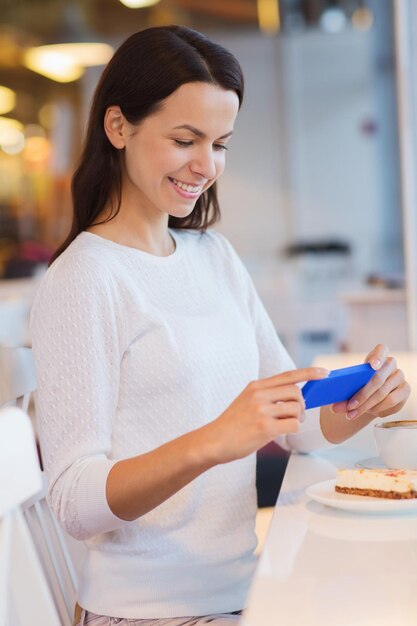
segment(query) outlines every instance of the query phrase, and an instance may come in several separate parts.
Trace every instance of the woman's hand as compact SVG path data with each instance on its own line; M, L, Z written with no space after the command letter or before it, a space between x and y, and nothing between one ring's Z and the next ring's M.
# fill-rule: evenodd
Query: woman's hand
M331 409L336 413L345 413L347 419L354 420L365 414L376 417L386 417L399 411L404 405L410 394L410 385L406 382L404 374L397 366L396 359L389 355L389 350L385 345L379 344L369 353L365 359L376 371L371 380L348 401L334 404Z
M329 375L329 371L323 368L311 367L285 372L274 376L249 383L243 391L219 417L204 428L205 434L211 443L215 463L226 463L246 456L262 447L282 434L298 432L300 422L304 419L305 403L300 389L296 384L304 381L321 379Z

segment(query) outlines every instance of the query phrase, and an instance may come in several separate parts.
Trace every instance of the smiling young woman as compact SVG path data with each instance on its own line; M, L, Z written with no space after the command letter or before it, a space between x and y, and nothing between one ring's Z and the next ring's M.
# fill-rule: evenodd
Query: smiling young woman
M190 147L194 153L197 143L199 150L196 159L203 159L201 165L210 171L198 172L179 171L182 176L187 173L185 181L180 178L177 182L202 184L202 190L196 194L194 207L190 203L176 215L174 207L166 206L165 211L169 226L178 229L205 229L218 221L220 214L215 183L215 164L220 170L226 141L232 131L234 118L243 100L244 82L240 65L230 52L197 32L181 26L170 26L144 30L129 37L117 51L103 73L97 87L91 109L84 149L79 166L73 177L73 221L70 233L52 258L51 263L68 247L78 234L103 221L111 221L121 211L129 175L125 158L127 133L133 133L129 146L140 148L134 137L143 125L147 128L139 133L149 141L151 132L160 132L157 144L143 144L143 152L138 156L141 162L152 158L158 150L166 150L174 146L185 159ZM216 153L215 163L211 161L211 151ZM167 178L171 172L158 172ZM187 95L193 96L193 102L187 101ZM164 159L163 155L156 155L155 160ZM201 127L191 123L195 118ZM174 175L179 167L174 162ZM126 135L117 138L118 131ZM141 163L134 165L140 169Z
M238 622L254 570L256 499L255 475L256 451L277 437L286 446L306 450L328 441L341 441L380 414L389 415L400 408L410 393L403 376L382 345L368 355L379 374L357 395L355 407L335 406L334 413L313 414L303 433L304 403L298 383L327 376L326 370L311 368L298 370L283 347L243 265L228 240L208 228L220 218L215 182L224 170L226 150L243 95L242 69L231 53L200 34L185 27L171 26L140 31L123 43L103 73L95 94L83 155L73 179L73 224L68 238L57 251L39 289L31 313L32 344L37 374L37 414L45 471L49 481L49 503L66 532L87 544L87 555L79 571L78 601L83 610L76 623L182 626Z
M139 125L130 123L123 114L121 106L112 106L107 109L104 119L104 130L112 146L124 154L121 182L121 198L116 216L110 221L106 221L111 215L116 198L110 197L94 224L90 225L86 230L156 254L164 255L164 249L158 250L158 241L163 242L169 218L184 222L191 215L199 198L203 198L224 170L226 145L231 134L239 106L239 100L235 91L226 90L216 85L200 82L185 83L175 90L153 114L145 118Z

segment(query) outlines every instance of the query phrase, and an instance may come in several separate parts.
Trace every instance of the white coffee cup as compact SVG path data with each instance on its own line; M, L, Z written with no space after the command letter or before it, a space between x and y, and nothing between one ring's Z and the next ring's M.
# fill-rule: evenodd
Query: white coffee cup
M398 469L417 469L417 420L400 420L377 423L374 427L374 435L380 458L389 468Z

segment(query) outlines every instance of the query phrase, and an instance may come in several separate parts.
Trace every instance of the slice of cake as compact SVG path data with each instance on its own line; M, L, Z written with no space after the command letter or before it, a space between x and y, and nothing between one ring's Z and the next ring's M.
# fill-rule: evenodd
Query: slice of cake
M337 471L335 490L340 493L392 499L406 499L417 498L417 470L372 469L361 469L342 469Z

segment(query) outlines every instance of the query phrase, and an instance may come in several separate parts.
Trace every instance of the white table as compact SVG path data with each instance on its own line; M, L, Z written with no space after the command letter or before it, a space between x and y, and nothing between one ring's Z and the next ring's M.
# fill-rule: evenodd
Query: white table
M309 456L293 455L290 460L281 492L248 600L249 608L243 621L244 626L398 626L415 626L417 622L417 512L397 515L355 514L333 509L309 500L305 494L307 485L334 477L337 467L351 465L365 455L344 447L321 456Z
M248 599L248 609L242 621L243 626L417 626L417 511L392 515L347 512L330 508L308 499L304 491L309 485L335 477L337 467L353 467L357 461L377 455L371 425L344 444L313 455L291 455L281 491ZM409 366L415 361L415 355L401 355L400 361ZM343 365L333 356L331 368ZM403 410L402 416L406 417L411 408Z

